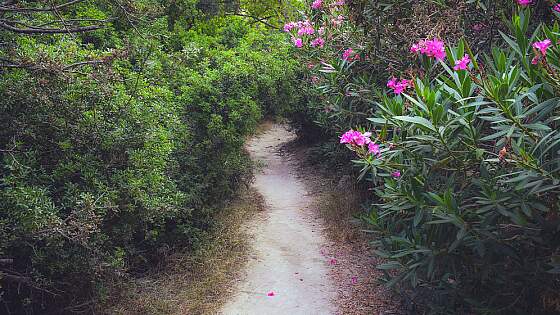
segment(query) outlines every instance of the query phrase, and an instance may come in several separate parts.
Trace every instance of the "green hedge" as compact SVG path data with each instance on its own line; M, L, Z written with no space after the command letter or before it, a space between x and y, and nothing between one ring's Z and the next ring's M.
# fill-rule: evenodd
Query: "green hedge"
M10 48L2 51L2 57L18 58L40 67L0 70L0 124L0 258L13 259L13 263L1 266L1 302L13 313L59 312L65 307L101 298L108 293L112 283L121 277L143 272L175 248L195 248L213 221L213 215L249 174L250 162L243 149L244 142L264 115L281 115L297 104L296 86L297 66L288 53L291 49L279 35L235 17L203 19L188 27L180 21L169 32L166 16L140 27L142 32L115 22L106 29L82 35L28 36L1 35L12 42ZM62 65L89 59L104 59L103 65L84 65L64 72ZM104 11L95 6L76 11L100 15Z

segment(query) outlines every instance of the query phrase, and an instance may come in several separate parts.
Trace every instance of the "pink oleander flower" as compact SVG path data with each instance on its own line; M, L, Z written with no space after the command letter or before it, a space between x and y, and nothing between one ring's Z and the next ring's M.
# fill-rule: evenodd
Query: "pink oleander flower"
M349 130L340 137L340 143L343 144L347 144L359 146L362 146L371 142L371 133L367 132L363 134L359 131Z
M485 25L481 23L476 23L478 24L474 24L472 27L473 30L478 32L484 29Z
M284 30L285 32L289 32L298 25L296 24L298 23L293 22L289 22L284 25Z
M314 1L313 2L311 6L313 10L314 8L315 10L320 9L323 3L323 1L321 0L316 0Z
M393 89L395 88L398 81L395 77L391 78L387 83L387 87Z
M348 61L350 57L353 53L353 49L351 48L349 48L345 50L342 55L342 59Z
M468 65L469 65L471 61L469 56L470 55L466 54L460 59L455 61L455 66L452 68L456 71L461 70L468 70Z
M531 4L532 2L532 0L517 0L518 4L522 6L527 6Z
M554 5L553 8L554 11L560 13L560 3L558 3Z
M394 178L400 178L401 176L401 172L398 170L393 172L392 171L391 176Z
M333 21L331 21L333 25L333 26L337 27L343 24L344 20L344 16L340 15L336 18L331 20Z
M549 39L545 39L545 40L538 42L533 43L532 47L539 50L542 55L542 56L546 56L547 50L551 44L551 40Z
M302 26L298 31L298 36L300 36L311 35L315 33L315 31L313 27L311 26Z
M343 60L351 62L356 60L360 60L360 56L354 52L355 51L351 48L348 48L343 52L342 57Z
M368 145L368 152L374 155L379 156L380 152L380 146L377 144L373 142L370 142Z
M303 40L300 38L294 38L292 39L295 46L295 47L300 48L304 47L303 46Z
M319 37L317 38L311 42L311 46L314 47L318 47L323 48L325 43L325 41L321 38Z
M400 94L406 90L410 85L410 83L408 80L404 79L400 81L393 77L387 83L387 87L393 90L395 94Z
M273 291L269 291L267 294L267 296L271 297L275 296L275 292Z
M411 53L420 53L425 55L429 57L432 57L438 60L443 60L446 56L445 50L445 46L444 42L438 39L433 39L431 40L422 40L416 44L412 45L410 49Z

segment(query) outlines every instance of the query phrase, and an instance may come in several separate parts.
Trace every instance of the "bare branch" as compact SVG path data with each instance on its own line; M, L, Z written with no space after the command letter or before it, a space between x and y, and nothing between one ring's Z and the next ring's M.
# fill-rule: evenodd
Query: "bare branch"
M61 9L83 1L84 0L74 0L66 3L55 6L42 8L23 7L19 7L13 6L10 7L5 4L1 5L0 8L0 12L48 12Z
M64 19L56 20L44 23L31 27L32 28L39 28L54 24L63 23L87 22L104 23L111 22L117 19L114 18L108 19L101 20L103 19L92 19L85 18L81 19L68 19L62 20Z
M257 22L264 24L269 27L276 29L278 29L280 28L271 24L266 20L268 19L267 17L263 18L258 17L240 13L226 13L226 15L237 16L253 19L256 23Z
M34 27L20 28L9 25L6 20L0 20L0 28L2 28L16 33L25 34L53 34L72 33L76 33L87 32L97 30L105 27L101 25L96 25L64 29L54 28L44 28ZM22 24L23 23L15 22L14 23Z

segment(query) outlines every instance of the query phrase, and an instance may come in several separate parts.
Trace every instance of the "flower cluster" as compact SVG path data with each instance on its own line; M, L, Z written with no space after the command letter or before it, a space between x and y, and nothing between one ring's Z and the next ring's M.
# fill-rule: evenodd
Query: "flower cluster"
M367 152L374 155L374 156L379 157L381 153L380 145L371 140L371 133L369 132L362 133L358 131L350 130L343 134L340 138L340 144L348 144L353 146L362 147L367 145Z
M316 47L323 48L325 44L325 40L323 38L319 37L325 33L325 29L322 27L316 30L313 24L308 20L304 20L306 21L291 22L284 24L284 31L292 34L292 41L297 48L302 48L304 45L304 41L303 37L311 35L316 33L320 36L311 41L310 44L311 47ZM292 33L292 31L297 29L297 32Z
M468 54L465 54L462 58L455 61L455 66L452 68L456 71L463 70L468 70L468 65L470 64L471 60Z
M517 0L518 4L522 6L526 6L530 5L533 1L531 0Z
M360 56L356 53L354 51L352 48L349 48L345 50L342 55L342 59L346 61L351 62L356 60L360 60Z
M395 78L393 76L387 83L387 87L393 90L395 94L400 94L407 88L411 86L409 81L405 79L399 81Z
M368 132L364 133L359 132L359 131L350 130L346 132L340 137L340 143L343 144L348 144L352 145L361 146L371 143L371 133Z
M323 1L321 0L317 0L313 1L313 2L311 6L312 9L317 10L321 8L322 7Z
M545 39L545 40L533 43L532 47L534 48L536 55L532 60L532 64L536 64L544 58L546 58L547 51L550 46L552 43L550 39Z
M338 27L338 26L342 25L345 19L344 16L340 15L337 17L332 19L331 23L332 23L334 27Z
M435 58L438 60L443 60L446 55L444 42L438 39L433 39L431 40L422 40L416 44L415 44L409 49L413 53L418 53L426 55L426 56Z
M312 41L310 45L313 47L318 47L323 48L323 47L325 43L324 38L323 40L320 36Z

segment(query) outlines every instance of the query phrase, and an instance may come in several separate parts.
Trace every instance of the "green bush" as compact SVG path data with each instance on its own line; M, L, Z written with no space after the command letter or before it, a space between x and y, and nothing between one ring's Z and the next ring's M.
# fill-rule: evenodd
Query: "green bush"
M236 17L217 17L196 20L176 18L170 31L166 15L132 28L124 17L95 32L77 35L23 36L1 33L2 40L10 43L9 48L1 50L0 58L20 60L20 66L0 70L1 117L0 149L0 259L13 259L13 263L0 266L0 301L13 313L32 313L82 311L90 306L87 301L95 302L109 294L113 282L118 283L119 278L140 273L162 260L174 248L195 248L213 222L213 215L249 175L250 162L244 151L244 142L264 115L280 115L291 110L300 101L296 93L297 63L287 54L291 49L280 35ZM67 18L78 17L102 18L109 16L114 8L91 2L65 13ZM135 2L134 6L147 14L165 9L153 3ZM100 60L99 64L67 65L86 60ZM83 308L66 308L81 304Z
M386 272L386 284L398 288L418 305L416 312L440 314L558 314L560 227L558 212L560 185L560 137L557 132L559 116L559 26L555 23L539 24L555 14L548 5L538 4L535 8L517 8L510 21L493 30L500 39L490 48L472 38L461 40L450 33L443 60L423 56L410 59L410 44L435 37L427 34L411 39L399 33L395 35L406 41L404 46L392 46L401 42L388 40L380 44L396 57L407 55L400 68L367 73L364 69L379 69L388 56L367 46L368 40L364 31L351 25L327 29L325 37L333 40L321 48L309 48L309 38L299 54L306 63L322 58L322 64L311 70L308 77L315 76L316 106L330 107L331 111L310 108L306 114L331 133L354 127L340 140L360 158L355 163L362 168L360 177L370 182L375 193L370 210L363 218L369 223L377 254L387 261L378 267ZM409 79L408 89L396 95L393 89L378 88L398 73L398 79ZM333 12L326 10L309 14L316 27L333 18ZM342 54L349 46L359 53L360 60L343 60ZM466 54L471 61L467 70L452 69ZM532 44L550 39L546 55ZM358 1L352 1L352 9L366 11L371 2L360 2L366 7L356 8ZM411 7L390 7L388 15ZM503 12L516 5L513 1L500 7ZM537 12L536 22L529 21L532 9ZM388 21L394 17L378 16L380 20ZM479 54L468 45L472 40ZM421 20L421 16L412 15L411 20ZM394 24L381 25L392 29ZM356 23L364 22L354 16Z

